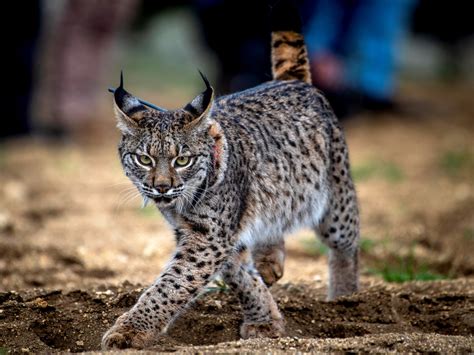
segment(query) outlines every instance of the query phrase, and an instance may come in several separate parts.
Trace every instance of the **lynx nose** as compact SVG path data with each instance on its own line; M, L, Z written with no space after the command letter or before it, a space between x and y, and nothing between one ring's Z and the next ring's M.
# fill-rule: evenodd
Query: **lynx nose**
M159 185L155 185L155 188L159 193L164 194L167 192L171 189L171 185L167 184L157 184Z

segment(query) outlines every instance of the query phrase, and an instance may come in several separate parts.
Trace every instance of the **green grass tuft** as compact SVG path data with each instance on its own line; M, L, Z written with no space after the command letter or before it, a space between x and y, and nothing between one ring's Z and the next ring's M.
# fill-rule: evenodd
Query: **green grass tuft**
M470 241L474 240L474 228L466 228L464 231L463 235L464 239Z
M7 352L9 352L7 348L1 347L0 348L0 355L5 355L9 353Z
M413 252L409 252L411 253L405 257L399 257L397 262L387 263L377 268L369 269L369 272L380 276L387 282L391 282L400 283L410 281L429 281L446 279L448 276L440 274L430 271L426 265L417 266Z
M368 253L373 250L373 249L377 243L376 241L362 237L360 240L359 244L361 251Z
M375 159L373 160L367 161L361 164L355 165L352 167L351 172L353 179L357 182L366 181L373 178L377 178L385 180L392 183L397 183L403 180L405 176L401 168L394 163L389 161Z
M308 254L315 255L327 255L329 251L329 247L320 241L317 237L313 236L309 236L301 240L301 244L303 245L304 249ZM365 238L361 238L360 243L360 249L364 252L369 253L374 247L377 243L373 240Z
M462 172L467 169L474 169L474 157L472 153L467 150L460 150L456 151L447 151L441 156L439 164L442 170L447 174L451 176L458 176Z
M306 238L301 240L302 246L303 244L304 249L308 254L315 255L327 255L329 250L329 248L325 245L315 236L309 236Z
M417 272L414 272L402 266L387 266L381 270L375 270L371 269L370 272L381 276L387 282L401 283L409 281L430 281L446 279L448 277L435 273L431 272L428 270L421 270Z

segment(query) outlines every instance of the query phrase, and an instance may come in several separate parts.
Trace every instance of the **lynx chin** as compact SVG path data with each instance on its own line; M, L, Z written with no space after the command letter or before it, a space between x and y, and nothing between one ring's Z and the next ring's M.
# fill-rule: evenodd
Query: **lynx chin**
M182 108L165 112L147 107L124 89L122 80L114 95L114 105L118 128L122 134L118 150L125 173L146 200L153 201L173 228L176 240L176 249L165 269L131 309L119 317L102 339L102 348L145 348L158 341L160 334L186 307L214 276L219 274L240 300L243 316L240 333L243 338L281 336L285 334L285 322L268 288L283 275L285 255L284 235L300 227L311 227L329 248L329 300L358 290L358 255L359 221L356 193L350 174L348 150L342 130L326 99L311 83L307 53L297 15L282 6L274 8L271 39L273 80L248 90L217 98L207 79L202 76L207 89Z

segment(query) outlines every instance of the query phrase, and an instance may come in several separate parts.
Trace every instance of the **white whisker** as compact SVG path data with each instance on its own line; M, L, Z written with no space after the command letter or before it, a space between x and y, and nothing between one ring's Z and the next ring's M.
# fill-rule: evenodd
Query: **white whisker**
M116 211L120 210L125 204L137 197L141 196L141 194L135 189L127 191L120 196L116 205L115 210Z

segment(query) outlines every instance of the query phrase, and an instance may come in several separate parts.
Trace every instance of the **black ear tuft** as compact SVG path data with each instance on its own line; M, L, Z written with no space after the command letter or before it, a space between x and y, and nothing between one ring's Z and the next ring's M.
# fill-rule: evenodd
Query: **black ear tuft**
M206 76L198 69L198 71L202 78L205 84L207 89L212 89L210 84Z
M135 120L138 120L142 118L142 113L148 109L135 97L126 91L123 86L123 73L121 70L120 81L120 86L115 90L114 95L115 103L118 108L127 116Z
M206 86L205 90L183 108L192 115L192 119L186 123L186 128L191 129L196 127L203 126L200 124L206 121L207 114L211 108L214 95L214 91L208 80L204 74L200 70L199 72Z
M294 1L288 0L280 0L275 3L271 9L271 14L270 19L272 32L283 31L292 31L298 33L302 33L302 28L301 19L297 8Z
M123 71L121 71L120 80L120 86L115 89L109 87L108 91L115 94L117 90L119 90L119 89L123 92L119 93L119 96L115 97L115 95L114 96L117 100L117 97L120 97L120 95L127 94L123 87ZM136 98L141 104L149 107L161 112L167 112L168 110L155 105L146 101Z
M187 104L184 108L187 111L191 113L194 117L198 117L202 115L210 108L212 101L214 91L207 78L200 70L199 72L207 88L191 102Z

